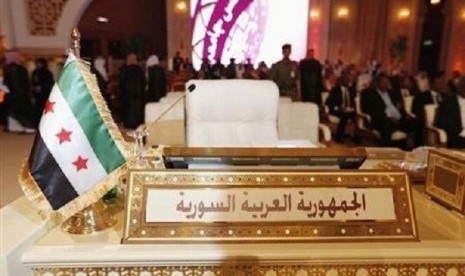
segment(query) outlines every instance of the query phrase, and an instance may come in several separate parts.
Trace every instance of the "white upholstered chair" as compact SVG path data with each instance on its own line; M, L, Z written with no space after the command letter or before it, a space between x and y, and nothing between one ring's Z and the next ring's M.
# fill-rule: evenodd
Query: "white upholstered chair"
M186 97L186 146L238 146L265 147L276 146L278 142L278 131L277 126L279 98L279 92L277 87L272 81L242 80L192 80L187 83L186 87L196 86Z
M434 146L434 145L447 146L447 133L442 129L438 128L434 126L434 122L436 113L436 110L438 106L434 104L429 104L424 106L425 116L425 132L426 144Z
M338 117L334 115L330 114L329 109L330 108L326 105L326 101L329 96L330 92L326 91L323 91L321 94L321 101L325 115L326 116L329 123L337 125L340 121L339 117Z
M172 104L184 94L180 93L177 98L172 96L172 100L164 102L155 102L146 104L145 109L145 124L150 127L147 129L148 135L146 139L146 142L149 146L162 144L165 145L175 145L180 146L184 145L184 139L185 135L184 126L184 103L182 100L179 102L170 110L160 118L163 112L169 109ZM158 118L160 119L157 123L151 124Z
M295 102L291 103L286 103L280 104L279 109L278 121L279 137L280 140L307 140L316 145L320 144L329 145L331 141L331 132L328 126L320 124L319 113L319 109L316 104L307 102Z

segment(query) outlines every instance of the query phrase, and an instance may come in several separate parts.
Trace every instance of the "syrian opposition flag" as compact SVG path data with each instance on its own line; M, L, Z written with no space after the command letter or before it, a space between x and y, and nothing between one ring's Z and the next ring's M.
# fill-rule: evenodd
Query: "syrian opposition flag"
M29 158L25 161L20 176L21 187L28 198L39 208L42 215L59 221L63 221L70 216L100 199L106 192L116 185L126 163L127 149L121 134L113 120L104 100L98 88L96 78L90 71L90 65L70 54L66 63L46 103L40 123Z

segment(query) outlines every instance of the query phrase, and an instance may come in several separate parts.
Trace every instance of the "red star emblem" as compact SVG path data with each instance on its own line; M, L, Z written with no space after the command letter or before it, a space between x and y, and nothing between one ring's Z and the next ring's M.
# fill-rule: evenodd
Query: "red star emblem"
M44 108L44 114L47 114L49 112L54 113L54 108L53 110L55 103L56 102L50 102L52 101L48 100L47 101Z
M85 158L80 157L82 156L78 156L77 160L72 163L76 166L77 173L78 172L83 169L87 169L87 167L88 157L87 159Z
M72 131L66 131L63 127L60 132L55 135L59 138L59 143L62 144L62 143L68 141L66 142L71 142L70 135L71 137Z

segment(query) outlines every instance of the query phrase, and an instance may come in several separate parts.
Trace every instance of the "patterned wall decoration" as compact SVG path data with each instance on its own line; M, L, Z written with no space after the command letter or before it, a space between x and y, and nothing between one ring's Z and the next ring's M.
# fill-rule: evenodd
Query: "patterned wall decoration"
M29 30L31 35L36 36L54 36L56 33L56 27L62 13L63 8L68 1L69 0L28 0L27 4L29 19Z

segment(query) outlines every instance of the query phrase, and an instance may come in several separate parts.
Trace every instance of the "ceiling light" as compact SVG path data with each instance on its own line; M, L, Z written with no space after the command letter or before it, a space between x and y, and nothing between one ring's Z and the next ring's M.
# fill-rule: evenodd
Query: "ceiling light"
M348 17L349 13L349 9L346 7L340 7L337 11L337 16L340 18L344 18Z
M109 21L110 20L106 17L100 17L102 16L98 17L97 16L97 21L101 23L108 23Z

